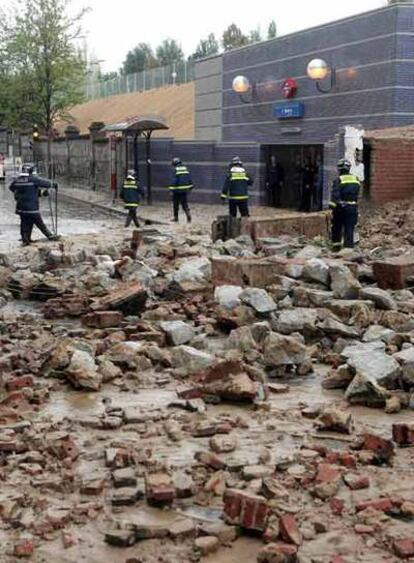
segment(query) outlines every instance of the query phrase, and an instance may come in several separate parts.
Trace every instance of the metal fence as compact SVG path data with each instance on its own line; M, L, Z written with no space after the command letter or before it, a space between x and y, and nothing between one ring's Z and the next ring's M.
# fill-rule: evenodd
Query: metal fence
M190 61L184 61L179 63L175 63L167 66L159 67L128 75L119 75L115 78L110 80L88 80L86 84L86 98L90 100L122 94L148 90L168 85L180 84L190 82L194 80L194 62Z

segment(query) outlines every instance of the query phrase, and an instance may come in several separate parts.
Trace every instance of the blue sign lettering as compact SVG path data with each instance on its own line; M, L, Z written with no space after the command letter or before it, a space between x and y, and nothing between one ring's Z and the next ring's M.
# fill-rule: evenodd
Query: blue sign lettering
M276 105L273 109L273 115L279 119L296 119L304 117L304 104L299 102L292 102L290 103L281 103Z

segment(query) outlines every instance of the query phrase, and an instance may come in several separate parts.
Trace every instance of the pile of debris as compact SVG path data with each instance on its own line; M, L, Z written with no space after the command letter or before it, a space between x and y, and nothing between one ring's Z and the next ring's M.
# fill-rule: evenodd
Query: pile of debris
M27 557L56 558L56 549L68 549L67 561L118 558L121 546L132 561L197 561L220 550L214 560L225 562L227 548L241 561L263 563L309 561L333 563L414 558L412 527L414 500L406 469L412 458L414 427L406 419L414 405L414 296L410 289L414 259L406 247L374 249L366 243L359 249L333 255L319 240L312 244L299 238L239 239L213 243L196 229L173 237L168 231L138 233L127 250L122 236L112 238L109 246L73 244L17 256L0 267L1 301L0 317L1 375L0 414L0 508L1 536L0 559Z

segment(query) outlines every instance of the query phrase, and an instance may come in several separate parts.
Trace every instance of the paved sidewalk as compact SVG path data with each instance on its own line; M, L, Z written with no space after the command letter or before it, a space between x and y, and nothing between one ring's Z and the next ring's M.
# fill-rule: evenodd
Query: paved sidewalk
M126 215L122 202L118 199L114 204L111 193L99 191L69 187L59 183L59 192L63 197L99 208L99 209L122 216ZM190 206L192 214L192 225L201 227L210 226L216 217L227 213L227 205L209 205L196 203L192 204L190 196ZM172 207L171 203L165 202L155 202L150 206L144 203L139 208L138 215L144 219L156 223L170 223L172 218ZM258 206L251 209L252 216L269 217L284 215L300 215L296 212L291 210L284 210L267 207ZM181 222L185 222L184 214L180 211Z

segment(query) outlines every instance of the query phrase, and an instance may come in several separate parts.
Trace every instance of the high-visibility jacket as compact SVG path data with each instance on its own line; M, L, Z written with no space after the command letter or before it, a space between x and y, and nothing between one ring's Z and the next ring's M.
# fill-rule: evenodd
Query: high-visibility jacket
M221 197L231 200L246 200L249 198L248 189L254 182L243 166L235 165L230 168L225 180L222 192Z
M48 189L54 187L54 184L48 180L32 174L22 173L11 184L9 189L14 193L16 204L16 214L39 214L39 195L48 195ZM44 188L47 191L43 191Z
M173 192L187 192L191 190L194 186L192 180L191 174L187 166L181 164L174 167L173 175L169 189Z
M143 190L139 186L139 184L137 180L127 178L124 182L122 187L120 196L124 203L124 208L131 208L138 207L140 203L141 197L143 194Z
M350 206L352 205L357 206L358 202L361 185L359 180L355 175L349 174L340 175L336 180L334 180L332 188L330 207L334 208L344 206Z

